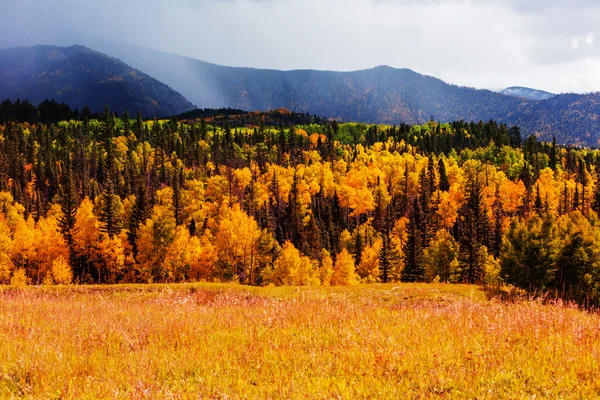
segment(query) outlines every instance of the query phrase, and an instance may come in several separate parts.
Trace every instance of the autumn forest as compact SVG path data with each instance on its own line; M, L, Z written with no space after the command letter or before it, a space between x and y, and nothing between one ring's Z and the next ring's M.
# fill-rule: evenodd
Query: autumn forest
M379 282L440 282L481 284L498 291L518 290L531 295L558 298L594 308L600 301L600 151L539 142L534 135L522 140L520 130L491 121L389 126L331 122L282 110L276 112L221 115L177 120L144 120L141 115L117 117L108 110L97 119L72 120L46 124L8 120L0 129L0 283L64 284L207 281L236 282L251 285L343 285Z

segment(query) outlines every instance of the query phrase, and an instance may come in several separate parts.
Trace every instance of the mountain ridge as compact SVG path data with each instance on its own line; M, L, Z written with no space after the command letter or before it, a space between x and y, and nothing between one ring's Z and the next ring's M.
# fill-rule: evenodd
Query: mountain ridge
M195 107L190 102L167 85L157 80L138 69L133 68L117 58L82 45L66 46L39 45L27 47L16 47L0 50L0 92L4 98L16 99L21 98L37 104L47 99L53 99L59 102L64 102L75 108L89 107L94 112L101 111L106 104L116 111L134 113L140 110L147 116L167 116L183 112Z
M535 101L499 93L486 89L480 89L448 83L435 77L424 75L407 68L399 68L383 65L364 70L350 71L323 71L311 69L295 70L260 69L251 67L225 66L178 55L126 44L101 44L104 51L114 55L164 81L189 98L201 108L235 108L264 111L271 109L286 108L303 113L307 113L348 121L392 123L421 123L433 117L442 121L465 120L495 120L511 125L520 125L524 134L535 134L542 139L551 141L554 136L559 143L597 147L600 136L600 130L595 121L600 112L600 101L598 93L574 94L559 94L550 99ZM388 74L415 77L417 81L430 83L438 88L428 94L414 93L417 89L414 80L404 90L387 85L376 91L377 95L369 97L364 90L358 92L350 88L357 86L354 77L366 74L375 76ZM326 87L307 78L312 75L338 78L338 84L333 92L331 87ZM295 86L301 77L305 85ZM573 108L581 108L581 113L574 113ZM300 78L288 79L297 74ZM315 97L316 90L322 92ZM348 79L339 79L341 75ZM434 93L435 100L430 100Z
M600 127L596 123L600 110L600 93L560 94L544 100L532 100L487 90L452 84L432 76L421 74L409 68L399 68L383 65L357 71L324 71L312 69L281 70L234 66L224 66L196 59L125 44L103 44L101 51L163 82L189 99L200 108L232 108L250 111L264 111L282 108L332 119L370 123L424 123L432 118L443 122L460 120L471 121L487 121L492 119L510 125L519 125L524 135L533 134L548 141L555 137L559 143L597 147L600 136Z

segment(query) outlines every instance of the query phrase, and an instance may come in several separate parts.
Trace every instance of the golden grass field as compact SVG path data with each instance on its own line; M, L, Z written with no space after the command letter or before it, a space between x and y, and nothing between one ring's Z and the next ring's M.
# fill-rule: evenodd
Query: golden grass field
M273 398L384 398L600 398L600 316L571 308L545 305L535 302L508 304L486 300L484 293L475 286L432 284L383 284L336 288L256 288L219 284L186 284L178 285L31 287L23 289L0 288L0 398L55 398Z

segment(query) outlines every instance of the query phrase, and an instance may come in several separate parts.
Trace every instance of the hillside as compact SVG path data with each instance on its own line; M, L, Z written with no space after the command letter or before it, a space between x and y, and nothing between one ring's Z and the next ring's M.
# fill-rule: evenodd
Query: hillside
M346 72L307 70L286 71L222 66L190 58L129 45L98 42L102 50L166 82L199 107L212 108L228 107L249 110L265 111L284 107L296 112L314 114L329 118L370 123L422 123L433 117L442 121L479 119L488 120L496 114L508 114L520 104L523 100L486 90L478 90L450 85L438 79L420 74L408 69L399 69L383 66L365 70Z
M95 46L168 84L200 107L215 108L227 107L263 111L280 108L347 121L357 121L369 123L423 123L431 118L442 121L465 120L487 121L491 119L511 125L519 125L524 135L535 134L548 141L555 135L559 143L597 147L600 131L595 119L600 113L600 98L599 94L560 94L545 100L535 101L496 92L452 85L430 76L425 76L411 70L382 66L367 70L344 72L306 70L284 71L220 66L198 60L130 45L96 41Z
M422 123L432 118L441 121L487 121L491 119L510 125L519 125L524 135L535 134L548 141L555 137L559 143L597 147L600 133L596 120L600 112L600 97L599 93L583 94L560 94L544 100L529 100L524 97L544 96L543 92L525 88L509 88L507 94L452 85L430 76L425 76L411 70L382 66L366 70L343 72L308 70L283 71L221 66L189 58L130 45L95 40L94 47L123 61L127 64L81 47L67 48L104 60L94 65L109 64L121 72L104 73L107 68L96 68L97 76L86 84L86 93L65 92L66 85L58 86L56 81L65 81L65 76L52 75L54 81L43 80L31 71L28 79L17 80L0 76L0 85L10 85L10 92L0 86L0 91L10 93L10 97L25 97L35 103L51 96L29 97L40 92L29 87L31 81L55 94L54 98L76 108L85 103L100 110L106 103L118 111L126 109L135 112L139 107L147 116L178 114L191 108L191 105L167 87L138 71L130 69L130 65L165 83L200 107L207 108L228 108L263 111L284 108L297 112L346 121L396 124L403 123ZM43 53L43 58L58 62L49 47L35 47L37 53ZM142 87L147 93L138 93L139 86L128 83L141 81L154 83ZM106 76L118 75L119 79L110 80ZM0 52L15 51L28 52L22 49L13 49Z
M556 96L556 94L541 90L533 89L525 87L518 87L509 87L499 92L502 94L508 95L510 96L519 97L524 99L537 101L541 100L545 100Z
M94 112L100 111L108 104L112 110L119 112L128 111L134 115L140 109L145 116L166 116L180 113L192 109L193 105L181 95L166 85L116 59L82 46L61 47L51 46L35 46L0 50L0 93L3 98L24 99L36 104L48 99L66 103L71 107L80 109L87 106Z

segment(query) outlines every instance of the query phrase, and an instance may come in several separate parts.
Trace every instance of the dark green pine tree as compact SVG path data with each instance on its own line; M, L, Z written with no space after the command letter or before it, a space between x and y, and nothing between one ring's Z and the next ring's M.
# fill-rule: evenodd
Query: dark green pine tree
M390 281L391 277L390 275L400 261L400 257L391 239L391 231L394 223L393 212L388 205L386 212L384 230L382 234L382 243L379 256L379 262L382 282L386 283Z
M267 222L268 222L269 230L274 233L275 238L279 244L283 244L286 239L286 235L287 233L283 225L283 221L285 217L285 211L281 197L279 187L278 179L276 171L274 171L269 189L270 194L269 199L270 217Z
M347 215L340 203L340 200L336 190L330 204L328 219L330 238L331 248L330 250L333 255L337 255L341 250L340 237L342 231L348 227L348 222Z
M517 148L521 147L522 139L521 135L520 128L515 126L515 127L510 128L509 132L510 138L510 143L511 147L516 148Z
M99 184L104 184L106 177L106 170L104 164L104 158L101 150L96 143L94 144L92 157L97 167L95 171L94 171L96 179Z
M552 170L556 170L557 162L556 140L556 137L553 137L553 139L550 152L550 167Z
M469 197L462 207L459 213L460 228L459 241L460 246L459 259L459 263L462 273L462 281L465 283L480 283L484 275L483 266L480 262L480 255L483 238L482 237L487 229L484 218L485 211L483 207L483 193L482 188L477 178L471 178L468 183L469 187Z
M595 184L594 198L592 202L592 208L595 212L600 214L600 184ZM600 183L600 167L599 169L599 174L597 178L597 182Z
M384 226L385 220L385 210L386 208L383 203L384 199L383 198L384 194L383 189L385 188L381 186L380 178L378 175L377 180L377 184L374 195L375 205L374 215L373 220L373 227L379 232L381 232Z
M363 250L366 244L363 239L362 235L359 229L356 229L355 234L354 246L355 260L356 265L359 265L361 261L362 255Z
M183 180L183 172L184 171L180 170L174 174L172 181L173 197L172 201L173 201L174 216L176 221L176 225L181 225L182 221L181 220L181 187Z
M536 185L536 195L534 204L534 208L535 212L539 215L542 215L543 209L543 205L540 193L539 185Z
M429 156L427 171L422 182L422 190L421 188L422 200L421 202L423 215L422 226L422 231L423 249L427 248L432 239L434 238L439 227L438 213L439 205L439 196L435 196L436 190L436 178L434 157L433 153Z
M330 126L328 126L326 137L327 135L327 150L329 162L333 165L334 159L334 143L335 139L334 134L334 130L330 124Z
M116 196L113 182L111 178L108 178L104 190L101 195L101 206L99 216L99 220L101 223L101 231L106 233L110 236L114 236L119 234L121 230L121 220L117 214L118 194Z
M409 171L408 160L405 164L405 171L403 183L403 191L402 196L401 213L403 215L407 215L407 214L409 210Z
M187 227L189 232L190 236L195 236L197 232L197 226L195 218L192 218L190 222Z
M582 159L579 163L579 180L581 184L582 188L581 199L580 198L581 208L581 212L585 215L587 215L586 208L586 195L587 175L586 162Z
M134 256L137 255L137 246L136 241L139 228L150 216L150 205L146 185L141 178L137 185L137 192L135 202L133 206L132 214L130 219L128 236L128 240L133 250Z
M135 126L136 132L136 137L139 142L143 142L147 139L146 138L144 134L144 125L141 112L142 111L138 110L136 118L136 122Z
M502 243L503 233L503 208L502 203L500 199L499 188L497 188L496 193L496 197L495 201L493 205L494 223L493 246L492 252L495 257L499 257L501 249Z
M422 228L423 217L420 204L416 197L413 202L412 210L411 210L407 227L407 241L404 247L404 269L402 273L402 281L407 282L419 282L424 280L425 276L425 271L423 263Z
M74 179L69 167L68 171L65 175L64 181L59 190L60 203L62 214L59 219L58 224L62 234L69 248L71 261L74 256L73 245L73 230L75 225L77 209L78 209L78 200Z
M432 196L435 191L436 187L435 183L436 181L435 163L434 159L435 155L431 153L428 159L427 176L427 188L429 196L430 197Z
M305 253L307 249L305 238L304 226L301 201L299 194L297 173L295 171L292 186L289 193L288 201L285 218L286 222L284 228L286 232L285 238L293 243L296 248Z
M560 213L561 215L566 214L570 212L569 195L568 189L567 187L567 183L566 180L564 183L564 187L561 194L560 209Z
M450 190L450 185L447 174L446 170L445 163L441 157L438 162L439 172L440 177L439 182L439 190L446 191Z
M105 125L104 138L103 137L106 154L106 167L108 174L112 176L114 164L114 152L112 140L115 132L115 121L114 114L110 112L108 106L105 107L104 124Z
M320 227L315 217L311 216L305 229L306 241L307 245L306 254L313 259L320 259L321 255L321 250L323 249L322 240L322 235Z

